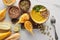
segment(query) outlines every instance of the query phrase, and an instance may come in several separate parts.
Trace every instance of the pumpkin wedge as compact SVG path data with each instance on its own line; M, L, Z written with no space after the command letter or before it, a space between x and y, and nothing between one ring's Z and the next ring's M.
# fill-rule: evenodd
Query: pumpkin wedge
M11 29L11 24L6 22L0 22L0 30L5 30L6 31Z
M25 29L31 33L32 35L33 33L33 27L31 22L30 21L26 21L24 24Z
M13 34L4 40L18 40L20 38L20 34L18 33L14 33L16 34Z
M0 33L0 40L2 40L11 35L11 32L9 31L5 33Z
M0 11L0 21L1 21L5 18L6 12L6 8L4 8L4 9Z
M24 23L24 22L29 20L29 15L27 13L23 13L25 14L21 15L21 17L20 17L18 22L16 23Z

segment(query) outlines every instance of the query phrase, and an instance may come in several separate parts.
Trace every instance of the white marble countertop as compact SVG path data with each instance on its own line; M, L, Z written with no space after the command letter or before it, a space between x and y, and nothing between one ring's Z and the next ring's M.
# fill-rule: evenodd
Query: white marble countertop
M60 15L60 0L30 0L32 5L31 4L31 9L34 5L38 4L46 6L49 11L50 11L50 15L49 19L46 24L50 26L51 26L49 20L50 22L50 19L52 15L55 16L56 20L56 29L59 39L60 40L60 30L59 32L60 28L60 17L59 19ZM21 36L20 40L49 40L49 37L46 36L40 33L39 30L35 29L37 30L34 30L34 35L33 36L28 33L27 31L22 29L20 32ZM6 7L3 3L2 0L0 0L0 10L1 10ZM9 21L11 20L10 19L7 12L6 18L5 22L6 20ZM54 31L52 29L51 33L53 36L54 39ZM17 0L15 4L13 4L19 6L17 5L19 1L19 0ZM9 20L7 20L8 18Z

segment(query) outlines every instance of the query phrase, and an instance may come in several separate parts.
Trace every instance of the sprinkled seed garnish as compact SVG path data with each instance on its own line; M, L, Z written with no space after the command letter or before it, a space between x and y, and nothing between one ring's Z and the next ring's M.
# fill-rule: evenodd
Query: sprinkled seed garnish
M47 34L49 37L50 33L50 32L48 32Z
M41 31L42 34L45 32Z
M44 32L44 35L46 35L46 32Z
M46 35L47 33L46 31L45 33L46 27L46 26L42 24L37 27L40 29L40 30L42 34Z
M51 39L53 40L53 38Z
M42 24L37 27L40 28L40 31L44 31L45 30L45 26Z
M50 35L49 37L51 38L53 36Z
M50 40L50 39L49 38L49 40Z
M49 27L50 26L47 26L47 32Z
M52 28L48 26L42 24L38 26L38 29L40 29L40 32L43 34L48 36L49 38L49 40L53 40L52 34L51 36L49 29L50 31Z
M51 31L51 26L50 29Z

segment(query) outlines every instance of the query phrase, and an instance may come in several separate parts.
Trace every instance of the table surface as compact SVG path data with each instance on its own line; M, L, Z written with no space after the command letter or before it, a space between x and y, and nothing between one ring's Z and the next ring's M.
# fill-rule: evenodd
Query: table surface
M60 40L60 30L59 32L60 28L60 22L59 24L60 20L60 17L59 19L60 15L60 9L59 11L60 7L60 2L59 4L60 0L30 0L31 2L31 8L30 8L31 10L33 6L37 4L43 5L47 7L47 8L50 12L50 16L48 21L45 23L51 27L53 26L51 26L49 21L50 21L51 16L54 16L56 19L56 29L59 39ZM29 33L24 29L20 30L21 37L20 40L49 40L49 37L40 33L41 32L37 29L34 29L34 35L32 35ZM2 0L0 0L0 9L1 11L4 7L5 8L7 7L3 4ZM9 21L7 22L11 21L8 15L8 13L7 13L5 21ZM53 37L54 39L54 29L53 31L52 29L51 34ZM17 0L15 4L14 5L18 6L18 4L19 0Z

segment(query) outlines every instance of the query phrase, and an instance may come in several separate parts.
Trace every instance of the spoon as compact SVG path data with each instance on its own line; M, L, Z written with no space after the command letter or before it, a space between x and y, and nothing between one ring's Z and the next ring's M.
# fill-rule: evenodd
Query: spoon
M58 35L57 35L55 26L56 20L53 15L50 21L52 23L50 24L54 27L55 33L55 39L58 40Z

